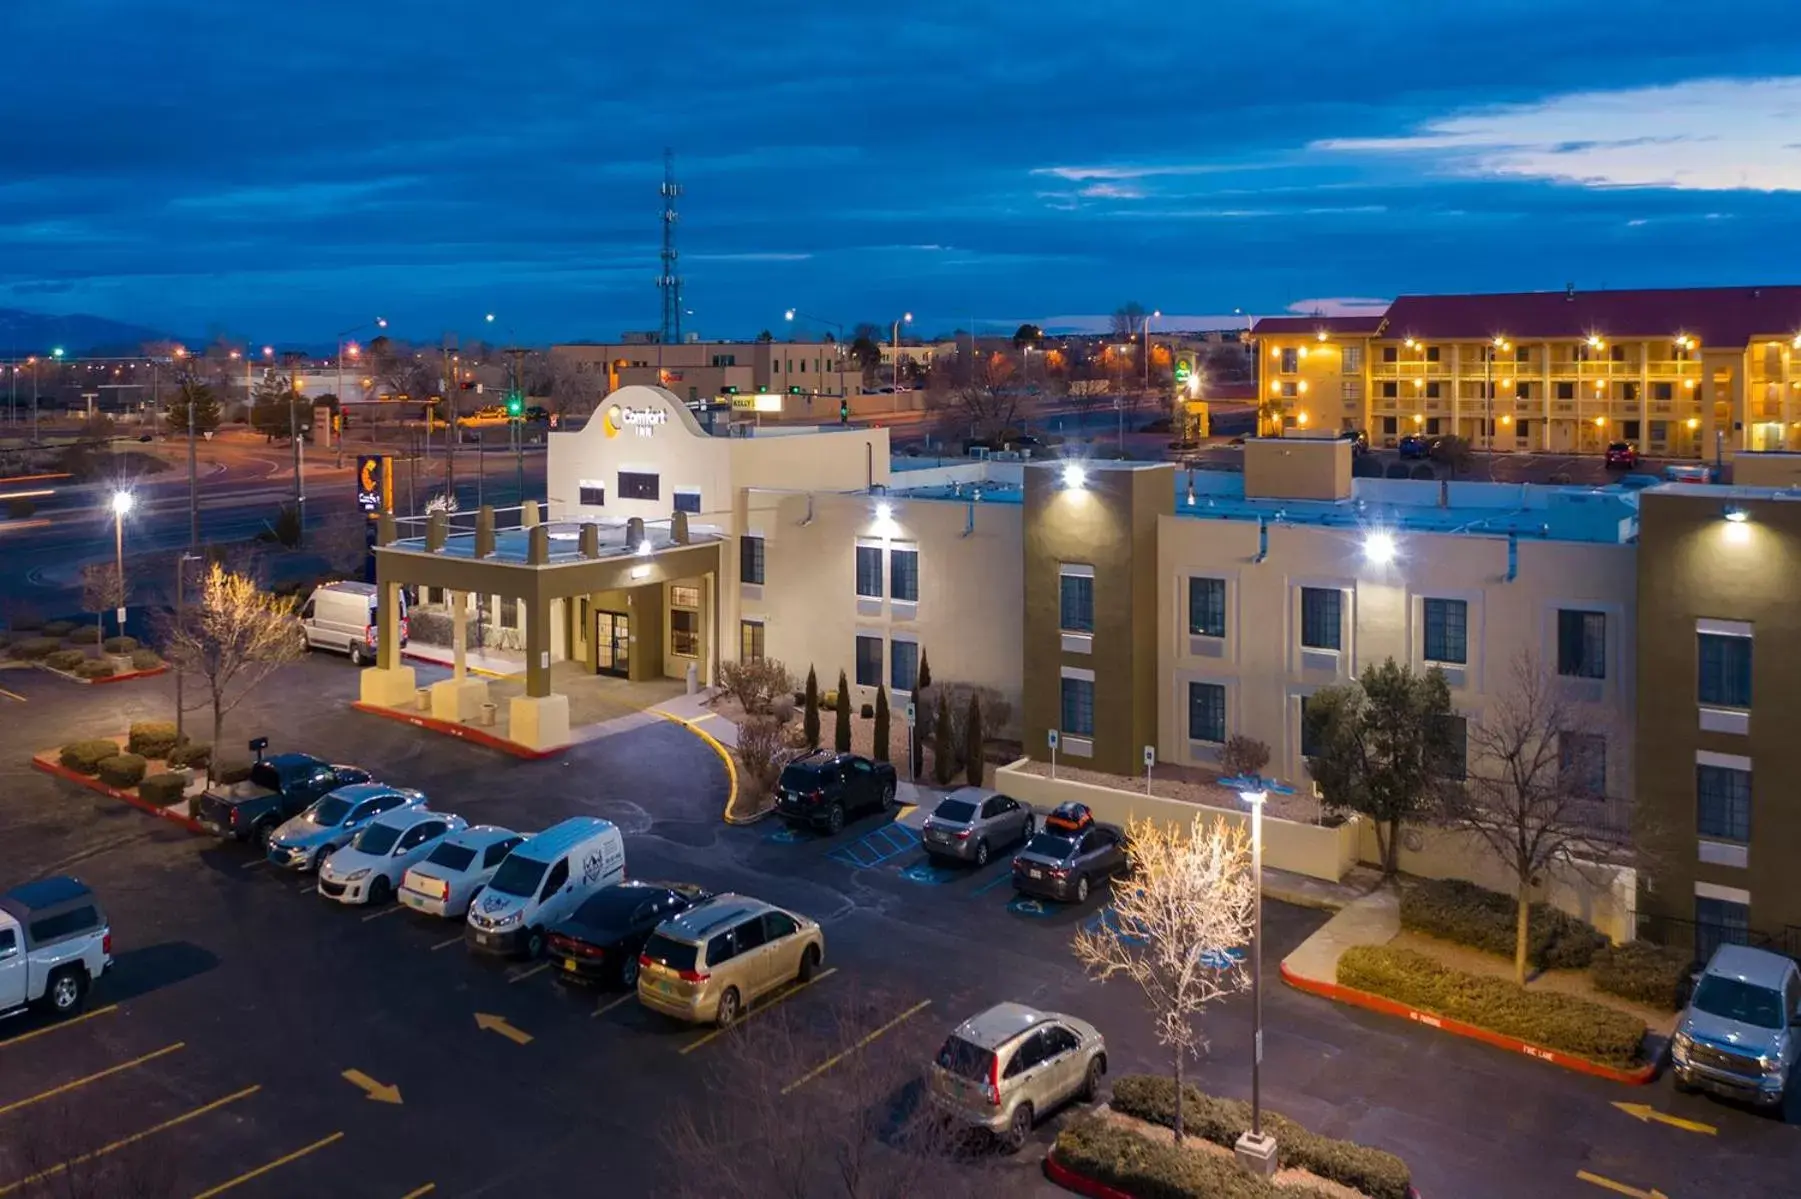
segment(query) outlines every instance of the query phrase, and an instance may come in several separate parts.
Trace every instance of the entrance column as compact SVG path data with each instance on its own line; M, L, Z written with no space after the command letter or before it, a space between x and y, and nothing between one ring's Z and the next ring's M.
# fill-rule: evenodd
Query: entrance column
M401 597L399 583L391 579L378 577L377 666L361 671L359 679L360 702L387 707L412 706L416 693L416 678L412 668L401 664L400 645Z
M432 716L437 719L460 723L477 719L490 695L487 680L469 677L467 673L467 630L470 593L463 591L450 591L447 597L452 610L453 630L453 676L435 683L430 687Z
M545 751L570 744L568 697L551 691L551 650L550 601L548 597L535 594L520 600L525 616L526 650L525 695L512 698L509 707L509 739L533 749Z

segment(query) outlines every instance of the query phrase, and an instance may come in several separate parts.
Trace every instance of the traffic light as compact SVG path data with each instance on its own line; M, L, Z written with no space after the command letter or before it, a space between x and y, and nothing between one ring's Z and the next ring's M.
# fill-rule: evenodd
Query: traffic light
M839 416L841 425L847 425L849 420L850 413L848 399L841 399Z
M508 418L519 418L523 412L523 403L522 396L517 392L510 392L508 398L506 407Z
M792 385L787 388L788 394L799 395L803 393L803 388L798 385Z

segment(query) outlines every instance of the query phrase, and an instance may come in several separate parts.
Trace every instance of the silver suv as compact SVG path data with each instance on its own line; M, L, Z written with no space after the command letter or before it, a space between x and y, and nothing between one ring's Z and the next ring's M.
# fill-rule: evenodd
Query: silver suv
M923 823L923 847L929 854L973 862L979 867L988 865L992 851L1029 840L1034 830L1034 817L1031 809L1012 798L984 788L966 785L948 794Z
M1781 1106L1801 1045L1801 970L1787 957L1739 945L1724 945L1717 949L1700 977L1693 996L1676 1029L1672 1047L1675 1084L1678 1090L1701 1089L1767 1106Z
M1089 1023L1065 1015L1043 1012L1015 1003L1001 1003L959 1025L940 1048L931 1071L930 1092L934 1103L952 1118L992 1133L1011 1151L1022 1147L1038 1118L1071 1099L1091 1101L1097 1097L1106 1067L1105 1041Z

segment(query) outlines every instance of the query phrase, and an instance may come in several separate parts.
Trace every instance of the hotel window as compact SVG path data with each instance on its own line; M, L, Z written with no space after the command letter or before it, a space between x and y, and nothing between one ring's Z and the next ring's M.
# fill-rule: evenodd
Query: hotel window
M1531 384L1526 382L1517 382L1515 386L1515 393L1516 399L1525 400L1531 400Z
M1397 418L1393 416L1386 416L1381 418L1381 430L1384 435L1393 435L1397 433Z
M1347 372L1357 371L1361 369L1363 351L1361 346L1345 346L1342 350L1342 371Z
M1697 895L1695 902L1696 950L1698 961L1707 961L1720 944L1745 944L1749 941L1748 905L1740 902Z
M1398 398L1398 386L1396 382L1392 381L1384 381L1381 385L1381 397L1387 399L1394 399Z
M1578 610L1558 610L1557 640L1558 674L1567 677L1602 679L1606 677L1606 617L1604 613Z
M1191 577L1189 581L1189 634L1199 636L1224 637L1226 617L1226 580L1215 578Z
M1425 349L1425 361L1435 363L1440 361L1440 347L1436 346L1427 346Z
M1426 398L1433 399L1440 398L1440 384L1437 382L1428 382L1425 390Z
M1063 677L1061 681L1061 732L1073 736L1092 737L1094 730L1094 682L1090 679Z
M1575 386L1573 382L1564 381L1555 383L1555 398L1559 400L1573 400L1575 396Z
M697 490L687 489L678 489L674 492L673 505L675 511L696 514L701 511L701 496Z
M1382 349L1382 361L1385 363L1394 363L1398 362L1398 348L1393 346L1384 346Z
M890 597L897 601L917 603L918 599L918 550L894 548L889 553Z
M504 596L500 598L498 612L497 627L516 629L521 628L520 607L517 599Z
M1298 348L1285 348L1281 350L1280 363L1280 372L1285 373L1295 373L1298 369Z
M1558 778L1560 787L1571 793L1595 797L1605 796L1606 790L1606 739L1604 735L1563 731L1558 738Z
M762 661L765 656L765 625L763 621L744 620L740 621L740 647L739 656L741 661Z
M1529 363L1531 359L1530 347L1516 344L1515 351L1515 360L1519 363Z
M1362 384L1360 380L1346 380L1341 383L1341 399L1346 402L1360 402L1363 397Z
M1696 765L1697 830L1700 836L1743 842L1750 841L1751 801L1751 774L1747 771L1722 766Z
M1342 593L1335 589L1303 587L1301 591L1301 645L1305 648L1337 651L1341 648L1341 615Z
M1627 357L1626 352L1626 347L1619 344L1614 344L1609 347L1609 356L1612 362L1625 362Z
M700 615L698 611L672 609L670 613L670 641L672 654L683 657L698 657L700 650Z
M1699 667L1698 701L1703 704L1742 708L1750 708L1752 693L1752 639L1748 637L1703 633L1698 635Z
M761 585L765 580L765 547L763 537L754 535L745 535L740 537L740 583Z
M618 473L618 494L621 499L656 501L660 497L660 476L654 473L622 472Z
M1188 736L1191 741L1222 743L1226 740L1226 699L1224 685L1196 682L1188 684Z
M1094 628L1093 609L1093 590L1094 580L1091 574L1079 574L1063 573L1060 578L1060 629L1065 632L1092 633Z
M1467 778L1467 719L1459 715L1445 715L1440 717L1444 734L1444 756L1441 766L1442 776L1454 780L1463 780Z
M1625 402L1633 402L1639 399L1638 384L1631 382L1625 382L1620 385L1620 394L1618 398Z
M1467 602L1462 600L1428 598L1423 601L1424 629L1424 657L1427 661L1454 664L1467 664Z
M606 493L603 485L594 482L584 481L578 485L578 500L581 505L588 506L604 506Z
M855 655L855 681L858 686L877 687L882 681L883 643L881 637L861 634L856 636Z
M1667 440L1668 422L1664 421L1650 421L1649 426L1649 440L1654 443L1662 443Z
M696 609L700 608L700 587L691 585L671 585L669 592L669 602L672 607Z
M881 599L883 594L882 550L879 545L857 545L856 550L856 595L861 598Z
M1651 399L1658 401L1671 401L1673 397L1673 384L1669 382L1653 382L1651 386Z
M918 662L918 644L910 641L895 640L890 643L891 669L891 687L894 691L911 693L916 689Z
M1622 422L1622 436L1628 440L1635 441L1640 438L1641 424L1636 420L1627 420Z
M1298 383L1294 381L1284 381L1280 383L1280 395L1285 398L1294 398L1298 396Z

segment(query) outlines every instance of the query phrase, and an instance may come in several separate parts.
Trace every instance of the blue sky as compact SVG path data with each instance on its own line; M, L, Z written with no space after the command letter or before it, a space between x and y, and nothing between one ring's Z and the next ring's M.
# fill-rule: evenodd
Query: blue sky
M1273 0L1242 6L1097 5L1051 0L1028 6L922 0L891 9L786 1L671 0L647 6L552 0L512 6L454 0L315 0L284 6L220 0L7 0L1 6L0 307L97 314L196 335L223 329L257 339L321 340L381 313L403 337L477 331L489 310L523 341L605 336L655 326L660 155L673 145L685 187L680 233L690 326L712 337L781 330L786 306L849 323L916 312L920 331L1077 323L1132 299L1175 316L1268 313L1404 292L1797 281L1792 250L1801 234L1801 40L1780 0L1572 5L1555 0L1388 0L1372 5Z

